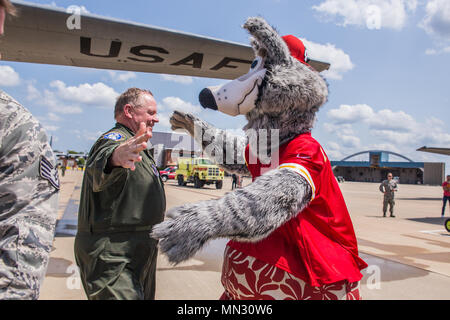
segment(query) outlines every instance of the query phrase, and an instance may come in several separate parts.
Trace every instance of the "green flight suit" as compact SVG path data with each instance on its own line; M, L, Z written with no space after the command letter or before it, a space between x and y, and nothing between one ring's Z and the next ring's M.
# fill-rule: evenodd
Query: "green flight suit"
M75 256L84 288L89 299L154 299L157 250L157 241L149 237L152 226L163 221L166 204L164 188L154 161L148 150L141 151L142 161L135 163L135 171L123 168L108 169L107 163L115 148L135 134L130 129L117 123L115 127L99 138L90 151L87 161L82 187L78 217L78 230L75 242Z

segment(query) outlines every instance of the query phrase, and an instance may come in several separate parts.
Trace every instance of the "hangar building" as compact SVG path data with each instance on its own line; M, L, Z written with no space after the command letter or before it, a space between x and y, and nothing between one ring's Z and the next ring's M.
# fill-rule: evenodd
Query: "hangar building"
M339 161L331 161L335 176L341 176L347 181L370 182L380 182L386 179L387 174L391 172L394 177L399 177L399 182L403 184L416 184L441 185L445 178L445 163L416 162L400 154L388 151L373 150L369 151L358 152ZM368 161L351 161L350 159L358 157L367 153L369 157ZM400 157L402 161L389 161L390 156Z

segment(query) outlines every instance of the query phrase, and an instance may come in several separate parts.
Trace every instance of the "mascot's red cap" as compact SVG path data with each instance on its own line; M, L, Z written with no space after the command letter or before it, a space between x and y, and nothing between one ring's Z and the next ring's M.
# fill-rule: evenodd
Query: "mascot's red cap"
M306 48L301 40L296 37L292 35L287 35L282 37L283 41L284 40L288 47L292 56L298 60L302 63L308 66L310 65L306 63L307 57L307 55Z

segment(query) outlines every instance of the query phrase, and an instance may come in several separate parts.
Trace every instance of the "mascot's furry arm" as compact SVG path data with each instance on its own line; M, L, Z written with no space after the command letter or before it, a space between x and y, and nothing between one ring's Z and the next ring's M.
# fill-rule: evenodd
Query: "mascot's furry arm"
M155 226L152 232L152 237L160 240L160 250L168 256L170 262L176 264L192 257L206 242L215 238L225 237L243 241L257 241L265 238L273 231L295 216L306 207L312 196L312 188L303 177L288 169L280 169L271 171L259 177L251 184L243 188L227 194L220 199L188 204L168 210L167 216L173 218ZM191 115L175 112L171 120L173 128L183 128L193 135L195 121L197 127L214 131L223 136L226 132L216 129Z
M170 120L172 126L172 130L184 129L201 145L203 150L211 159L215 159L219 166L220 167L229 172L244 175L250 174L245 163L245 159L244 155L246 144L246 137L234 136L231 135L225 131L214 127L206 122L192 115L192 114L175 111Z
M288 169L282 169L271 171L259 177L251 184L243 188L227 194L220 199L188 204L168 210L167 216L175 218L164 221L153 228L152 237L160 240L160 250L167 255L170 262L176 264L192 257L206 242L215 238L225 237L243 241L257 241L265 238L273 231L295 216L307 206L312 196L312 189L305 179L297 173Z

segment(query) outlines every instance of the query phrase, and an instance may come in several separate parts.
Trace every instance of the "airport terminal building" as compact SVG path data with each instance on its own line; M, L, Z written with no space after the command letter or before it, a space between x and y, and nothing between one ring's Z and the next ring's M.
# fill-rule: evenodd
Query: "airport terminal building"
M331 161L335 176L341 176L347 181L370 182L380 182L386 179L387 174L391 172L394 177L399 177L399 182L403 184L416 184L441 185L445 178L445 163L416 162L402 155L392 152L386 151L373 150L356 153L339 161ZM368 161L351 161L352 158L360 157L366 153L369 157ZM390 156L395 156L403 161L390 161Z

